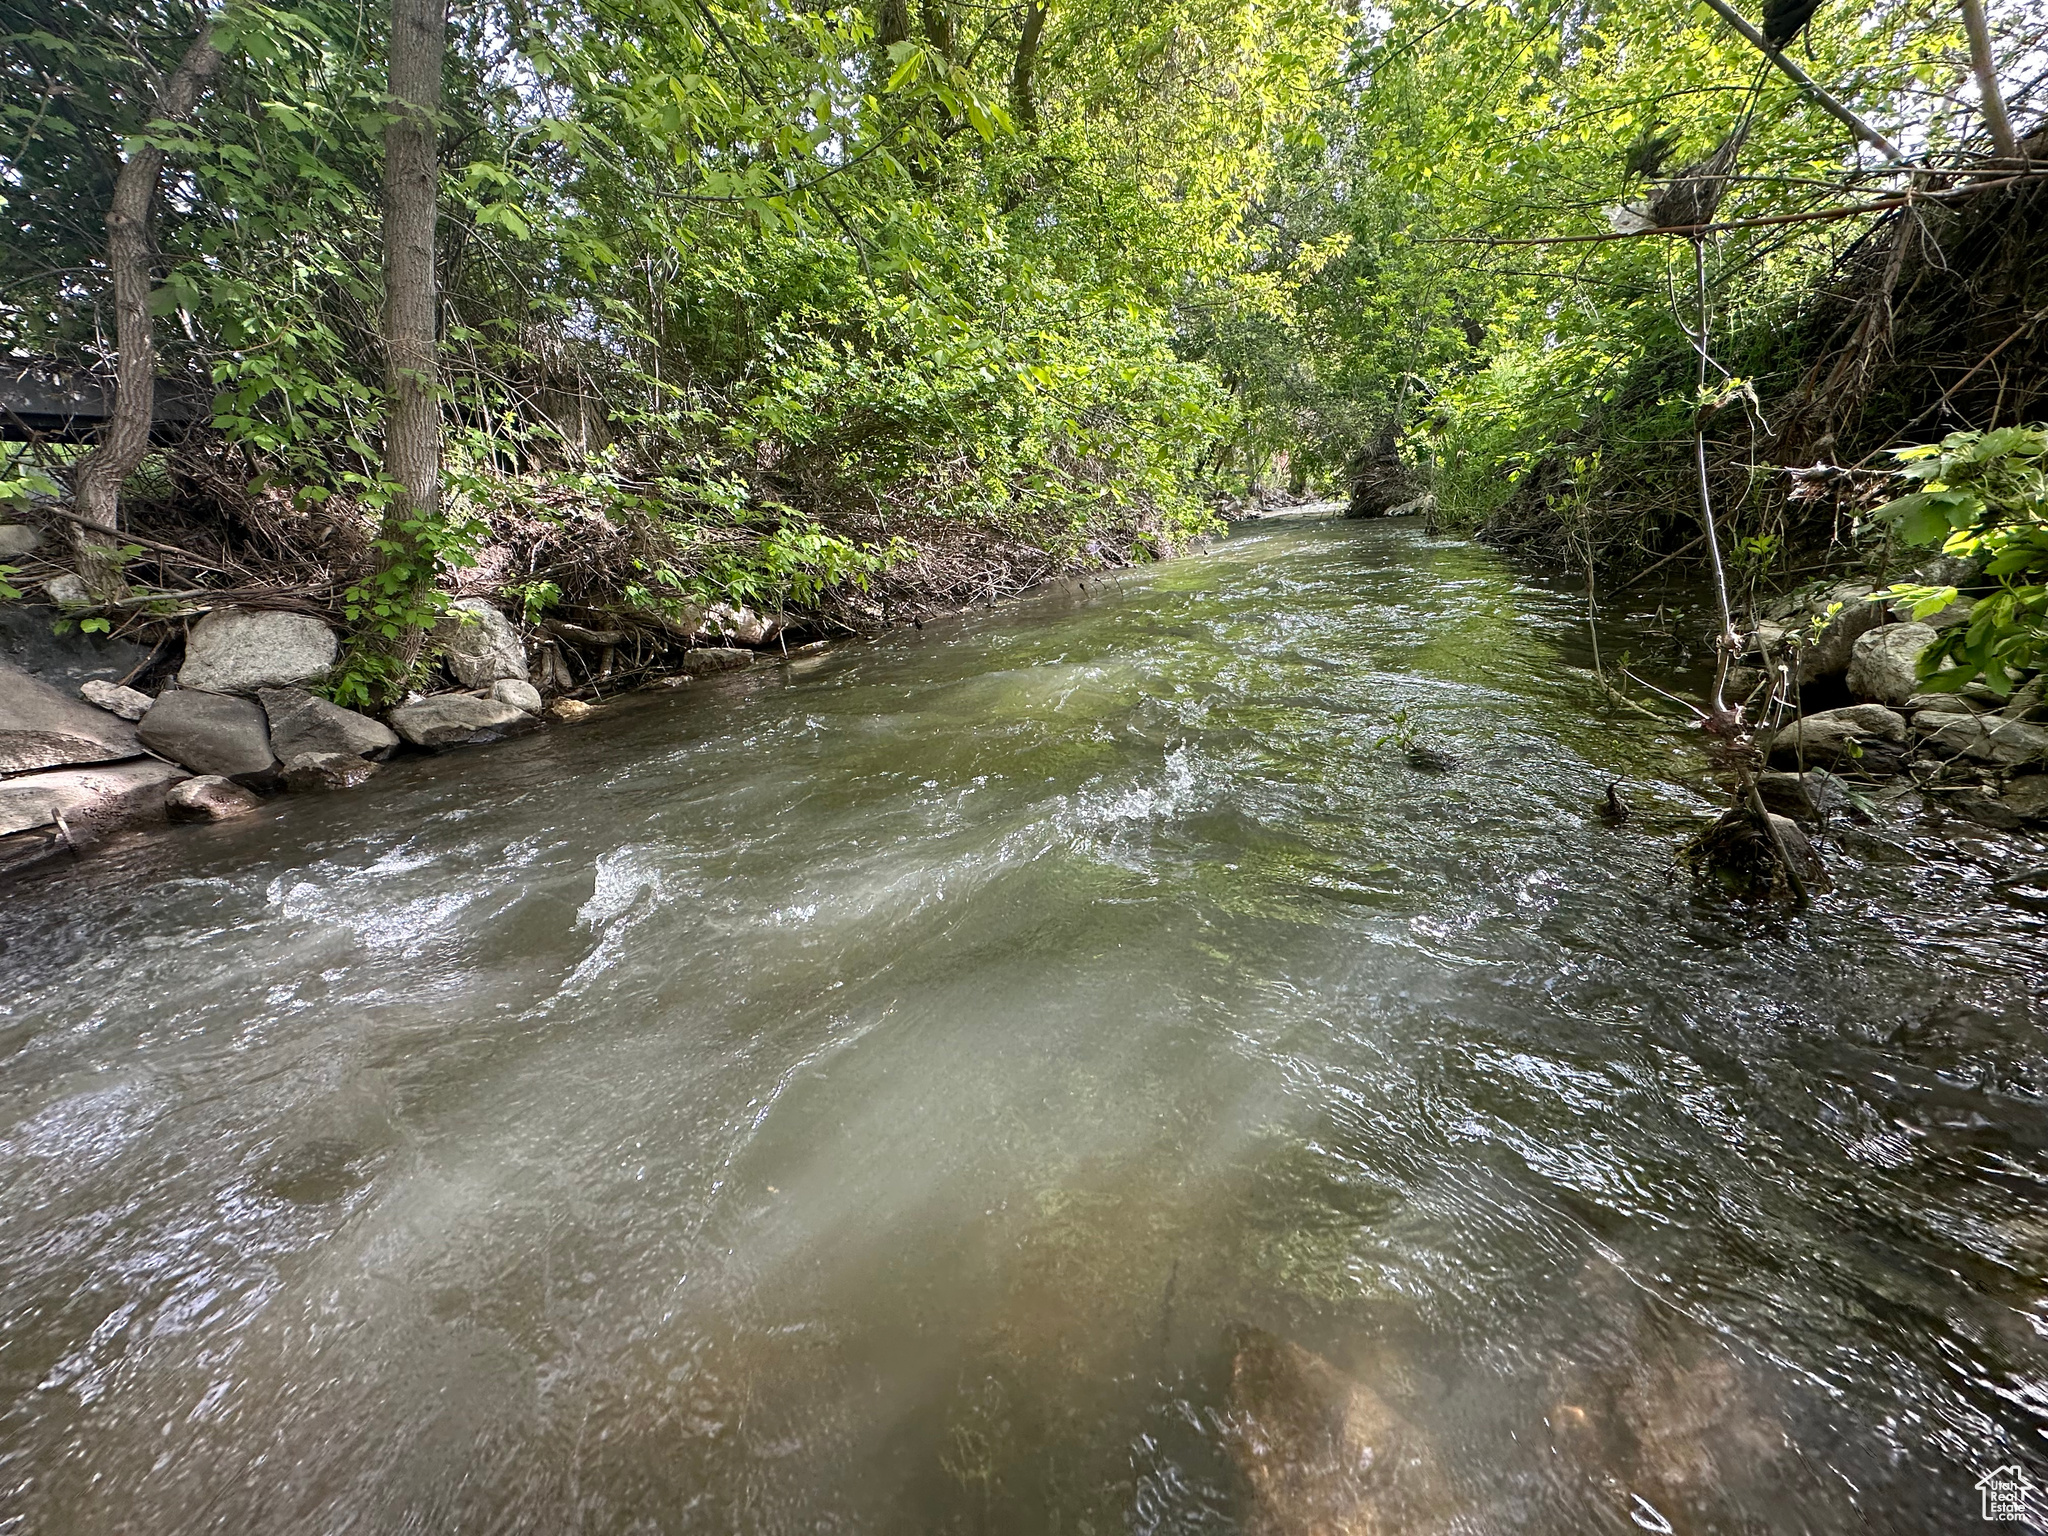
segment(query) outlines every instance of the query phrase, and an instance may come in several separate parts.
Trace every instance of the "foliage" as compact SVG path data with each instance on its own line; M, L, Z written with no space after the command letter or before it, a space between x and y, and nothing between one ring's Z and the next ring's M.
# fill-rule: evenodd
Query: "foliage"
M2048 663L2048 426L1956 432L1940 442L1897 451L1902 478L1920 488L1879 507L1873 517L1909 545L1939 545L1944 555L1971 562L1997 583L1995 590L1977 599L1967 622L1948 627L1920 660L1919 671L1929 691L1955 691L1980 677L1999 696L2011 693L2015 678ZM1911 604L1915 619L1930 618L1955 602L1960 593L1954 585L1897 584L1892 591Z

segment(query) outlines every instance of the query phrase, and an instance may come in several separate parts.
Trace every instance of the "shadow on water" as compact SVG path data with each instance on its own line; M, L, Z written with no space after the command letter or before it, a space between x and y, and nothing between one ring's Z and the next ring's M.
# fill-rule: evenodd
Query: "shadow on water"
M2048 1250L2041 919L1989 901L1982 873L1959 861L1838 858L1838 892L1796 920L1704 907L1670 880L1671 835L1601 825L1591 804L1619 776L1668 816L1700 811L1684 740L1606 713L1581 674L1580 601L1518 578L1490 553L1401 526L1260 527L1104 592L1066 594L614 708L603 724L393 767L356 795L280 803L261 820L137 843L8 892L0 1075L0 1531L726 1531L1191 1532L1935 1530L1974 1523L1976 1476L2015 1460L2041 1481ZM1385 742L1395 712L1459 766L1429 775ZM1618 617L1613 645L1663 643Z

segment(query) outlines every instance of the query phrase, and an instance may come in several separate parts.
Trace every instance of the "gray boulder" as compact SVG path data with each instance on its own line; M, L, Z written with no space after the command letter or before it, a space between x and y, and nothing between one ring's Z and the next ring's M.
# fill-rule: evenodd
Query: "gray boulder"
M1946 607L1928 615L1923 619L1915 620L1912 603L1904 600L1894 603L1889 611L1895 621L1921 622L1940 632L1970 620L1975 604L1975 599L1959 596Z
M1953 759L1958 757L2003 767L2019 767L2048 762L2048 727L1992 715L1923 715L1916 720L1916 729L1923 730L1923 748Z
M524 725L533 725L533 717L512 705L462 694L443 694L401 704L390 713L391 724L404 739L416 746L437 749L461 744L497 740Z
M192 629L179 681L183 689L229 694L252 694L262 689L300 685L324 676L338 658L338 641L326 624L311 615L227 608L214 610Z
M759 646L781 631L780 620L759 613L744 605L714 604L707 609L700 633L710 636L720 636L745 646Z
M223 776L244 784L269 782L277 772L265 715L255 701L227 694L182 687L159 696L136 729L141 742L151 750L199 774Z
M78 846L100 835L124 826L160 819L165 811L166 791L187 777L182 769L152 759L139 757L125 762L28 774L0 781L0 871L8 871Z
M1850 663L1856 638L1885 622L1886 601L1872 601L1873 593L1868 582L1845 582L1821 589L1807 589L1781 598L1767 607L1766 616L1784 629L1786 640L1797 647L1796 682L1805 685L1842 674ZM1841 605L1833 617L1827 617L1829 607ZM1823 623L1817 635L1814 630L1815 623Z
M1981 701L1959 693L1920 692L1911 695L1900 708L1912 714L1968 714L1985 712L1987 706Z
M299 688L259 689L258 697L268 720L272 752L286 762L303 754L342 753L365 757L383 757L399 745L399 735L382 723Z
M32 554L40 545L41 539L38 530L30 526L18 524L0 524L0 560L12 560Z
M1825 770L1817 768L1805 774L1768 770L1757 775L1757 787L1767 809L1774 814L1802 821L1820 821L1829 814L1849 809L1851 803L1841 781Z
M1922 656L1939 636L1930 625L1909 621L1882 625L1855 637L1847 673L1847 687L1856 698L1895 706L1905 704L1917 691L1920 681L1916 668Z
M1795 721L1774 733L1769 744L1770 762L1781 767L1816 765L1840 771L1860 767L1890 772L1902 757L1899 749L1907 739L1907 723L1902 716L1881 704L1865 703L1815 713Z
M524 645L516 629L500 611L482 599L469 598L456 601L431 633L431 644L439 649L450 672L466 687L487 688L500 679L530 680Z
M260 808L261 801L255 794L218 775L205 775L185 779L171 787L165 794L164 806L167 817L175 822L217 822L248 814Z
M44 593L59 607L65 609L85 607L92 605L92 594L83 579L74 573L65 572L43 583Z
M2008 784L2004 793L2004 803L2024 821L2035 823L2048 822L2048 772L2017 778Z
M490 695L495 701L508 704L530 714L538 714L544 706L540 691L529 682L517 679L499 679L491 686Z
M151 696L133 688L100 679L91 679L80 686L80 695L96 707L110 712L127 721L138 721L151 705Z
M379 765L355 754L344 752L305 752L285 759L282 776L286 788L294 793L337 791L357 787L379 771Z
M0 774L15 774L64 765L113 761L138 756L142 750L134 727L103 710L68 696L10 663L0 662Z
M686 652L680 662L681 673L691 677L704 676L726 671L739 670L753 666L756 654L750 650L734 647L701 647Z

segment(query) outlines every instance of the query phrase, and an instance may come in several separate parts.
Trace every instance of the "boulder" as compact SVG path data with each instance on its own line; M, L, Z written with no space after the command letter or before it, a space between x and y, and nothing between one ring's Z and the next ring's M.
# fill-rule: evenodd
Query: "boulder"
M159 819L165 812L166 789L187 778L182 769L153 759L137 758L125 762L28 774L0 781L0 871L11 870L78 846L119 827Z
M139 756L142 751L135 728L108 712L66 695L10 663L0 662L0 774L17 774L57 766L114 761Z
M10 663L68 696L76 697L83 683L92 679L112 681L135 675L151 656L153 648L106 635L90 634L73 627L63 634L55 633L52 611L40 604L0 602L0 661Z
M703 647L687 651L680 662L681 673L687 676L695 677L750 667L755 661L754 651L735 647Z
M1739 806L1729 810L1685 846L1680 855L1698 876L1713 880L1732 895L1747 901L1791 894L1777 857L1777 846L1748 808ZM1825 867L1802 829L1790 818L1774 813L1769 816L1771 829L1809 891L1825 891L1831 888Z
M223 776L244 784L269 782L277 771L264 712L254 701L234 695L182 687L159 696L136 729L141 742L151 750L199 774Z
M1986 705L1981 701L1962 694L1952 693L1920 692L1910 696L1901 707L1906 712L1916 714L1967 714L1984 712Z
M1916 718L1915 729L1923 732L1922 748L1950 758L1958 757L2003 767L2019 767L2048 762L2048 727L1992 715L1942 715L1929 713Z
M168 818L175 822L217 822L248 814L260 808L261 801L255 794L218 775L204 775L185 779L171 787L165 795L164 806Z
M268 720L273 753L286 762L300 755L342 753L365 757L383 757L399 745L399 736L385 724L335 704L302 688L259 689L258 697Z
M451 674L466 687L486 688L501 679L530 680L524 644L508 618L483 599L470 598L455 601L431 633L430 643L439 650Z
M745 646L760 646L781 630L780 620L762 615L748 607L725 604L715 604L706 609L702 632L716 636L721 636Z
M1823 769L1816 768L1805 774L1781 771L1765 771L1757 776L1757 787L1767 809L1774 814L1802 821L1819 822L1831 813L1849 810L1851 803L1841 781Z
M1975 605L1975 599L1960 596L1944 608L1928 615L1924 619L1914 620L1913 603L1902 600L1893 604L1888 612L1895 621L1910 621L1923 623L1937 631L1943 631L1969 620Z
M319 619L302 614L223 608L210 613L192 629L179 681L182 689L224 694L253 694L262 689L296 686L324 676L338 657L338 642L333 632Z
M1843 673L1851 661L1855 639L1886 621L1886 601L1872 601L1873 592L1868 582L1844 582L1822 589L1809 589L1783 597L1767 607L1767 616L1784 627L1786 638L1798 646L1794 681L1804 686ZM1840 608L1815 635L1812 625L1826 617L1829 607L1840 604Z
M43 583L43 590L52 602L64 609L86 607L92 604L92 595L84 580L74 573L65 572Z
M512 678L499 679L491 685L490 697L499 702L509 704L529 714L539 714L543 707L543 700L539 690L528 681Z
M282 774L285 787L294 793L337 791L357 787L379 771L379 765L353 753L343 752L303 752L285 759Z
M2032 823L2048 822L2048 773L2030 775L2010 781L2003 796L2004 804L2024 821Z
M39 546L41 542L39 531L31 526L17 524L0 524L0 561L14 560L32 554Z
M462 694L443 694L401 704L390 713L391 724L405 740L419 747L439 749L460 744L495 740L532 721L532 716L512 705Z
M96 707L108 711L127 721L138 721L153 702L151 696L133 688L100 679L91 679L80 686L80 695Z
M1901 715L1880 704L1864 703L1823 711L1799 719L1773 733L1769 748L1770 761L1779 767L1820 766L1840 770L1859 767L1892 772L1904 755L1898 750L1907 738L1907 723Z
M1855 638L1847 671L1847 685L1853 697L1895 706L1905 704L1916 692L1920 682L1917 666L1922 656L1938 639L1936 630L1928 625L1911 621L1887 624L1869 630Z
M1940 798L1943 809L1978 824L1998 830L2014 831L2020 829L2024 820L2019 811L1987 785Z

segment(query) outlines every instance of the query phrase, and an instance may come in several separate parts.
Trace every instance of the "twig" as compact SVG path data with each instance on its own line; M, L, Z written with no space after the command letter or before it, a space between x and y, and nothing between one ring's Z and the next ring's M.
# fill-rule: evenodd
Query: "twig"
M229 568L208 562L180 547L123 530L111 529L93 519L57 506L44 505L36 509L41 513L62 518L112 539L136 545L178 558L189 563L193 568L213 571L223 574L234 574Z

